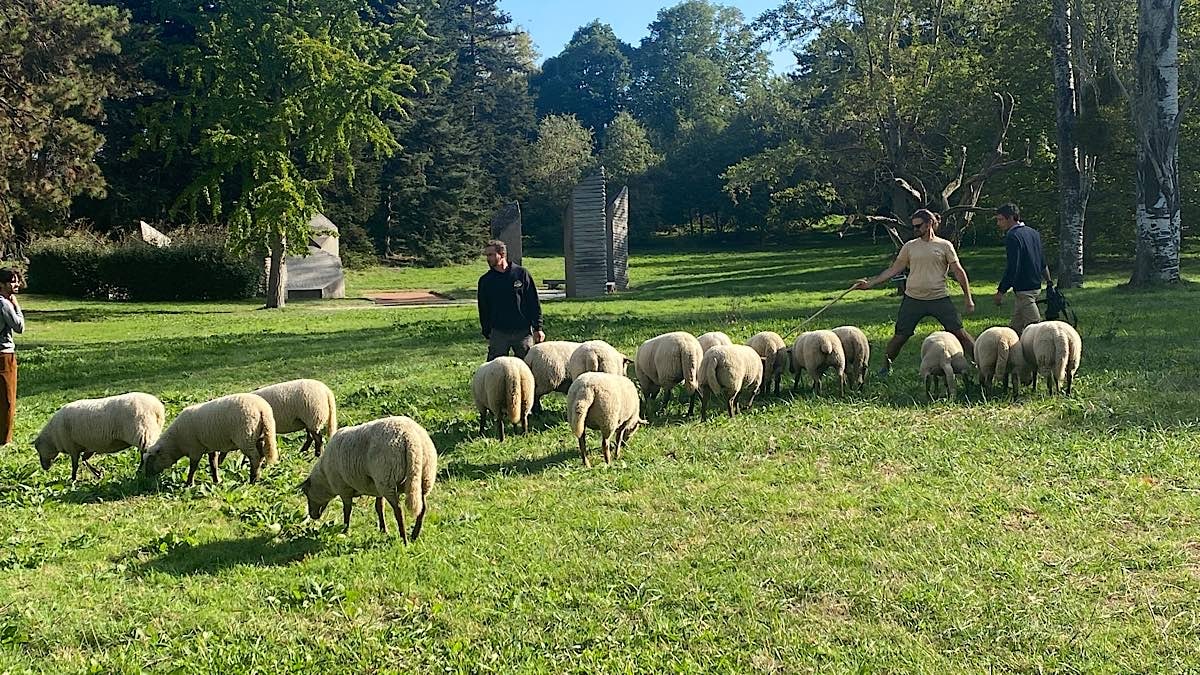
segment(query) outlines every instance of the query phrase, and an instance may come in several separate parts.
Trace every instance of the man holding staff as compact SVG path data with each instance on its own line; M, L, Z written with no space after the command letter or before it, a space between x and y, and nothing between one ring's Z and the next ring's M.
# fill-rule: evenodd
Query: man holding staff
M885 376L890 372L891 364L923 318L931 316L937 319L945 329L959 339L967 356L973 360L974 339L964 329L962 319L950 298L946 280L948 273L952 273L964 292L966 314L973 313L975 308L967 275L951 242L936 236L939 218L926 208L913 213L911 223L918 237L904 244L892 265L874 278L858 280L850 290L865 290L884 282L908 268L905 292L898 313L894 335L886 346L886 361L878 375Z

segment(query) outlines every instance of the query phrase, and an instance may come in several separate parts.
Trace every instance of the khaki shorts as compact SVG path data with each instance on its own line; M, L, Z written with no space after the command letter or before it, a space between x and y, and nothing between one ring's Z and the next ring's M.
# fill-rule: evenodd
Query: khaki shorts
M1040 291L1015 291L1014 296L1014 307L1010 327L1019 334L1029 325L1040 322L1042 318L1036 302Z

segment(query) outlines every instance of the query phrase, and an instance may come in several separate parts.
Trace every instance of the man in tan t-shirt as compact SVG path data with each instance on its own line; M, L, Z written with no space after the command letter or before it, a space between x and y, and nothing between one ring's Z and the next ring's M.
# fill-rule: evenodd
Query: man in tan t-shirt
M911 221L918 237L904 244L891 267L871 279L861 279L854 284L853 290L869 289L908 269L905 293L898 314L894 335L886 347L886 361L879 374L886 377L893 361L903 346L914 333L917 325L924 317L932 316L959 339L967 356L973 360L974 339L964 330L962 320L950 298L946 280L948 273L952 273L964 292L966 313L971 314L975 308L967 275L960 262L952 243L936 236L938 217L930 211L923 209L914 214Z

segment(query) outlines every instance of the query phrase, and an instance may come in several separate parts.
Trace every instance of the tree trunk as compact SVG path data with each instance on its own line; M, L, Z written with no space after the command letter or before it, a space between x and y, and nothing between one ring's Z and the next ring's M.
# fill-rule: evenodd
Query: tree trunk
M266 308L280 308L286 305L286 268L285 259L286 239L276 234L271 236L270 247L270 254L266 295Z
M1082 284L1084 269L1084 230L1086 209L1095 159L1087 156L1076 140L1076 132L1082 103L1076 68L1071 59L1077 48L1073 41L1082 37L1073 34L1070 0L1055 0L1051 20L1053 68L1055 87L1057 134L1057 172L1059 192L1059 244L1058 287L1073 288Z
M1137 175L1136 192L1136 256L1131 285L1143 285L1179 282L1180 276L1181 215L1180 208L1180 180L1178 166L1179 104L1179 62L1178 47L1180 0L1139 0L1139 24L1136 63L1138 79L1133 111L1138 142L1136 148Z

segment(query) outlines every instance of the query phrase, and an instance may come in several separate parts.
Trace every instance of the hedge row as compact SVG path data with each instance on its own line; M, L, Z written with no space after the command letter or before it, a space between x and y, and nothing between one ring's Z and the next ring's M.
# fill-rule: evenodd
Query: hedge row
M158 248L134 239L115 244L93 235L74 234L69 236L44 238L33 243L27 250L29 260L27 284L30 292L84 298L139 301L244 299L262 295L264 265L261 258L236 255L228 251L220 237L209 235L191 235L175 238L171 247Z

